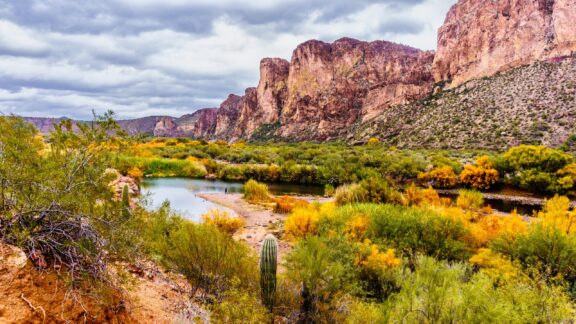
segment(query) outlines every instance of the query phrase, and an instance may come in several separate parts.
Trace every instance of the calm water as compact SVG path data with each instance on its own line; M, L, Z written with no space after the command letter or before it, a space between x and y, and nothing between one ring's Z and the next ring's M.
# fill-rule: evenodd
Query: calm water
M201 215L215 208L226 210L228 209L196 196L197 193L223 193L226 191L229 193L241 193L243 188L243 183L231 182L227 182L216 180L195 179L181 178L147 178L142 183L142 194L149 194L152 207L157 208L167 199L170 203L172 208L182 215L194 221L200 221ZM274 194L280 195L287 194L310 195L323 195L323 187L288 184L269 184L270 191Z
M485 199L484 201L485 205L489 205L493 209L501 212L510 213L515 209L519 215L531 216L542 209L542 206L538 205L534 205L522 203L523 202L505 200L495 199ZM457 194L442 194L441 197L449 197L455 202L457 198Z

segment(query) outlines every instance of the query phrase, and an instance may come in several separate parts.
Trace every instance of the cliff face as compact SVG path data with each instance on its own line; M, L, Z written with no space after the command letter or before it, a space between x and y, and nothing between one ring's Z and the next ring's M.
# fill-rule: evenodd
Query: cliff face
M285 60L277 58L266 58L261 61L260 66L260 80L257 88L247 88L244 96L240 97L231 94L226 101L222 104L218 112L216 128L214 136L231 140L237 140L241 138L249 138L262 124L272 124L279 121L281 110L286 101L287 95L287 89L286 85L288 77L289 67L289 62Z
M449 86L453 87L475 78L490 76L508 69L540 60L571 55L576 49L576 0L461 0L449 10L444 25L439 29L437 54L434 60L434 76L436 81L449 81Z
M366 42L345 38L330 44L318 41L309 41L301 45L294 51L290 66L288 81L288 99L281 115L282 124L279 134L283 137L298 139L316 139L323 140L336 137L345 132L348 127L357 122L371 118L389 106L421 98L429 94L433 85L431 70L433 54L408 47L384 41Z

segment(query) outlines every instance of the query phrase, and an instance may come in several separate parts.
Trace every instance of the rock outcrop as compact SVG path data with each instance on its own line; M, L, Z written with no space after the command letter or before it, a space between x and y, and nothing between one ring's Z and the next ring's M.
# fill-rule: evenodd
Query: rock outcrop
M535 61L567 56L576 51L576 0L461 0L450 9L443 26L439 30L437 51L434 61L434 74L436 82L447 81L450 88L459 85L469 80L492 75L522 65L529 64Z
M299 46L293 53L288 81L288 100L282 111L281 118L282 125L279 131L280 136L288 138L327 140L341 135L353 124L375 116L387 107L427 96L433 87L433 78L431 72L433 52L425 52L409 47L384 41L364 42L347 38L343 38L331 44L318 41L309 41Z
M260 80L257 88L247 88L243 97L231 95L222 104L218 111L214 137L235 141L241 138L250 138L264 126L278 124L280 129L274 129L277 136L290 139L306 139L321 140L332 139L342 135L353 124L376 116L378 112L392 105L404 103L427 96L431 91L434 83L431 72L433 52L424 52L413 48L384 41L366 42L345 38L331 44L318 41L309 41L299 46L294 52L291 62L275 58L262 60L260 66Z

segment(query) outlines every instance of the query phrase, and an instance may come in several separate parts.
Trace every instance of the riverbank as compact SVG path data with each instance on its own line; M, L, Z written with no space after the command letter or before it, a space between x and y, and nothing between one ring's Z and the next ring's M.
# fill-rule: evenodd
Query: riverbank
M507 203L513 203L527 206L531 206L541 208L546 204L547 199L552 197L546 198L520 195L516 195L496 193L491 193L481 192L485 200L497 201L501 201ZM435 189L440 195L455 196L459 194L460 189ZM571 208L576 208L576 201L570 201Z
M217 193L199 193L197 196L211 202L222 206L232 210L245 221L245 225L242 231L235 235L236 239L245 241L253 248L259 252L264 238L267 234L272 234L279 237L281 227L288 215L286 214L275 213L270 209L263 206L249 203L245 201L240 193L231 193L227 194ZM295 196L295 198L302 199L311 202L317 201L323 203L331 200L331 198L327 198L312 196ZM279 255L282 256L291 249L290 244L286 241L279 239Z

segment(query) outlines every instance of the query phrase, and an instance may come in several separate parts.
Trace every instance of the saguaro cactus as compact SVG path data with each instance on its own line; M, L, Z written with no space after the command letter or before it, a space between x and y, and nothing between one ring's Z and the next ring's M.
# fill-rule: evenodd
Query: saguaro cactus
M269 311L273 311L274 302L274 298L276 287L277 259L278 244L275 236L268 234L265 238L262 247L260 261L260 281L262 301Z
M122 191L122 211L123 217L128 220L131 216L130 209L130 203L129 188L127 184L125 184Z

